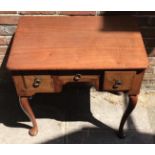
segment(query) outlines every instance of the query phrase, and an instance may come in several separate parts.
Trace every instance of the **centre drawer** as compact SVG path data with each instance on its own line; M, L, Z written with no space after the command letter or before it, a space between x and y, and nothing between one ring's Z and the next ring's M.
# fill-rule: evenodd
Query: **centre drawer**
M130 89L132 85L133 80L136 74L136 72L134 71L105 71L104 77L103 88L104 90L113 91L125 91L130 90Z
M52 76L52 78L54 82L55 91L59 92L60 91L62 90L62 86L68 83L75 82L82 82L89 83L94 86L98 91L99 87L99 75L86 75L77 74L73 75L66 75L60 76L62 75L56 76Z

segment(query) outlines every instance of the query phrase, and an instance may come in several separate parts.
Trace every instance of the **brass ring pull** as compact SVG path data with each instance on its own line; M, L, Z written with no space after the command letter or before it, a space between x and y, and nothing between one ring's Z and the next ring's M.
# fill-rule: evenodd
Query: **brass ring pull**
M35 78L33 83L33 87L36 88L40 86L41 82L42 81L38 78Z
M79 81L81 79L81 75L80 74L76 74L73 79L75 82Z
M117 89L121 84L122 86L122 81L120 80L116 80L113 86L113 89Z

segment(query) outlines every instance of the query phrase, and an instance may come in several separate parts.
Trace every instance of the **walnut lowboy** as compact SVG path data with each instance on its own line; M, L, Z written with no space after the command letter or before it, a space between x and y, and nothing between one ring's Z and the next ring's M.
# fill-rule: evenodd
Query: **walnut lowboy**
M119 136L122 137L124 136L123 129L124 124L128 116L136 104L135 101L137 101L137 95L139 92L144 72L143 70L131 71L133 70L127 71L111 71L107 70L109 71L101 71L100 70L98 74L92 72L92 74L80 73L80 71L78 71L76 75L74 70L74 75L68 74L70 75L50 74L33 74L36 72L30 73L25 73L27 72L19 73L12 73L18 96L22 96L20 101L21 107L27 111L26 113L29 113L28 116L30 115L31 120L33 124L33 128L30 131L30 135L36 135L38 130L37 128L37 124L33 113L30 109L31 108L26 109L26 106L28 106L28 101L27 97L35 95L37 93L52 93L56 92L58 93L62 91L62 87L66 84L72 82L80 82L87 83L93 86L99 91L104 91L102 90L113 92L118 92L120 91L128 93L130 96L130 102L128 110L127 110L122 119L122 121L119 130Z
M119 92L121 91L129 94L129 103L127 109L124 114L121 121L118 133L119 137L124 137L123 127L129 115L135 107L137 103L137 97L139 93L144 73L148 65L148 62L146 52L142 38L134 18L130 16L94 16L54 17L38 17L21 17L18 26L16 33L14 37L10 53L8 58L7 67L11 72L20 101L20 104L23 110L33 123L33 127L29 130L30 135L36 135L38 131L37 123L33 112L29 103L28 97L35 95L37 93L61 92L63 85L72 82L77 82L87 83L93 86L100 91Z

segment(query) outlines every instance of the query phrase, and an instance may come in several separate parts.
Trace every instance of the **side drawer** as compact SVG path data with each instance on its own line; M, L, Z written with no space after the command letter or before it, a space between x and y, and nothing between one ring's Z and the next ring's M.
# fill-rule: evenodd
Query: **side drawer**
M126 91L131 89L132 84L135 74L136 76L136 71L105 71L104 77L103 88L104 90L113 91Z
M53 80L50 75L23 75L25 76L21 75L14 75L13 78L17 92L19 96L31 96L35 94L36 93L41 93L54 92Z
M30 91L36 91L41 93L44 92L52 92L54 89L53 84L53 80L50 75L25 75L27 76L23 76L23 80L25 88L29 90Z

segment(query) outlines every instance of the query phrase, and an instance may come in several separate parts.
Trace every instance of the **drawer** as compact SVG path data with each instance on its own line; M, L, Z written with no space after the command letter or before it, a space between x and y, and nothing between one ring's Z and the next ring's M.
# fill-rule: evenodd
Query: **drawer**
M105 71L104 77L103 88L104 90L113 91L125 91L130 90L130 87L131 89L133 79L136 74L136 72L134 71Z
M54 90L53 84L53 80L50 75L25 75L27 76L23 76L23 83L25 87L28 91L33 92L34 90L35 94L37 92L41 93L46 92L53 92Z
M13 76L13 77L16 87L17 92L19 96L31 96L37 93L44 93L57 92L61 92L64 85L71 82L86 82L92 84L98 91L99 87L99 75L83 75L77 74L75 75L68 75L64 76L58 75L59 76L53 75L26 75L22 76L22 75Z
M87 75L75 74L77 75L73 75L59 76L52 76L54 83L55 91L59 91L57 92L61 91L63 85L64 85L71 82L84 82L89 83L94 86L98 91L99 87L99 75Z

